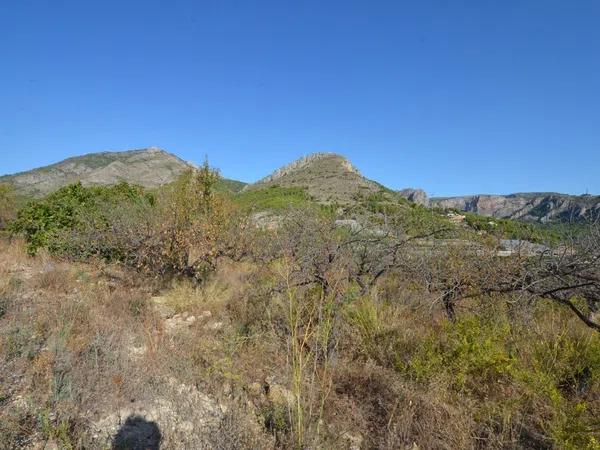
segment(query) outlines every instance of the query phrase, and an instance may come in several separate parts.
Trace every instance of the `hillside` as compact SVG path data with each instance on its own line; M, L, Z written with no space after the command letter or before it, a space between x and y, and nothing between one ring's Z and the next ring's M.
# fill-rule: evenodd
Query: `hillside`
M477 195L469 196L431 199L431 205L446 209L451 209L499 218L505 218L539 222L573 222L598 217L600 213L600 196L583 195L576 196L554 193L517 193L508 195Z
M213 174L203 169L194 177L183 177L155 196L131 186L69 186L25 206L8 235L0 235L0 432L2 449L218 449L223 450L286 449L597 449L600 398L600 231L596 228L568 247L495 239L497 231L510 232L511 220L466 217L455 224L442 210L425 208L385 190L361 198L350 208L324 205L305 207L304 189L289 187L255 188L233 197L269 207L285 203L276 220L237 208L221 195L198 195L198 183L214 180ZM513 221L524 227L542 226Z
M151 192L131 185L94 186L70 185L14 209L7 232L0 235L0 449L156 449L205 448L226 450L349 449L597 449L600 400L600 233L598 226L583 227L575 240L548 225L427 208L404 197L423 200L421 190L394 192L364 178L339 155L319 154L299 160L234 196L210 191L218 170L207 167ZM10 190L5 184L0 188L0 223L3 213ZM130 152L129 156L152 156L147 152Z
M54 164L15 174L0 177L0 182L11 183L21 194L36 196L44 196L68 184L79 181L84 185L111 185L122 181L148 188L154 188L172 181L186 169L193 165L159 148L152 148L117 152L107 152L95 153L69 158ZM241 181L223 179L221 188L232 191L238 191L245 185Z
M359 195L366 195L378 192L383 189L381 185L364 177L360 173L347 159L340 155L332 153L314 153L314 154L301 158L275 171L270 175L251 185L246 186L245 191L259 190L272 187L295 188L305 189L311 197L322 203L350 203Z

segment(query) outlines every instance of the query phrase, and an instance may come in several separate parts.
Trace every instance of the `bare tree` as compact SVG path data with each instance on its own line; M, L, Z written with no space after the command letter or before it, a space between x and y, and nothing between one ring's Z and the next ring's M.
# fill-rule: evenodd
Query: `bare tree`
M442 260L444 270L438 271L434 277L441 281L440 298L450 318L455 316L454 306L460 300L494 293L517 294L522 300L530 302L541 299L549 299L567 307L586 325L600 333L600 323L596 317L597 313L600 308L600 227L597 222L589 225L586 232L570 239L552 248L548 248L536 255L519 254L508 257L499 257L493 249L480 249L475 254L462 250L453 257L451 252L444 255Z

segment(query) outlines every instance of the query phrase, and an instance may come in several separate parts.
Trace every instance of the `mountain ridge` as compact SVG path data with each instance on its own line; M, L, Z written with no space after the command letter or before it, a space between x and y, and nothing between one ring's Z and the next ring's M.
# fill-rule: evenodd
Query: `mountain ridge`
M0 176L0 181L12 184L16 190L26 195L37 197L46 195L65 185L75 182L80 182L85 185L109 185L124 181L147 188L154 188L173 181L184 171L196 165L158 147L145 148L121 151L108 151L89 153L83 155L70 157L52 164L17 173ZM223 184L228 190L239 190L245 183L232 180L224 179Z
M454 209L464 212L469 212L497 218L516 219L535 222L550 222L554 221L569 222L600 218L600 197L587 194L575 195L556 193L531 192L529 193L516 193L504 195L482 194L463 196L435 198L430 199L430 205L446 209Z
M222 179L222 187L230 192L255 191L272 187L297 188L305 190L309 196L319 203L329 204L334 203L349 204L373 194L396 194L420 205L474 213L497 218L516 219L533 222L572 222L600 217L600 196L586 194L575 195L552 192L532 192L505 194L478 194L458 196L429 198L423 189L408 188L396 191L387 188L376 181L367 178L343 155L330 152L318 152L301 157L279 168L254 183L248 184L234 180ZM161 148L150 147L123 151L107 151L74 156L49 165L0 177L0 182L9 182L21 193L36 197L45 195L67 184L80 181L85 185L106 185L125 181L148 188L154 188L172 181L186 169L196 166Z
M360 175L360 172L351 164L349 160L341 155L331 152L316 152L311 154L303 156L277 169L270 174L254 183L255 184L270 182L307 167L312 163L321 160L329 158L340 158L344 160L340 162L342 166L349 171Z

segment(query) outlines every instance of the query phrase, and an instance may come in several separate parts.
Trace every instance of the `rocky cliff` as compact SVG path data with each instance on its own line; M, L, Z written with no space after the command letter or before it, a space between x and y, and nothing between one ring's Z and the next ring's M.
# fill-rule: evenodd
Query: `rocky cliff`
M509 195L479 195L445 198L435 198L431 200L431 205L443 208L475 213L488 216L542 222L560 221L565 222L571 222L600 217L600 196L583 195L577 196L553 193L518 193Z
M398 192L401 196L417 204L424 206L429 206L429 198L427 194L423 189L406 188L399 191Z

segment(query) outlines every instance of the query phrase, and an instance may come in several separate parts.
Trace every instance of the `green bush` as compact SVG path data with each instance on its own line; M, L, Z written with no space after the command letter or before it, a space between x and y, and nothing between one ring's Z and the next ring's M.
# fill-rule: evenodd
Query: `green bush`
M432 334L419 344L414 353L405 360L400 359L396 368L405 373L410 377L420 381L427 381L443 373L449 374L456 389L460 390L466 387L475 389L483 382L489 382L499 377L509 375L515 362L515 358L510 349L510 327L505 321L485 318L475 315L462 315L454 322L447 322L443 327L439 335Z
M598 402L593 393L600 389L600 335L582 327L564 311L554 305L540 305L536 311L538 325L532 328L520 320L512 323L507 314L497 307L493 314L470 313L460 315L455 322L446 322L438 329L427 327L427 331L417 343L412 339L403 339L399 332L396 347L396 369L400 375L420 384L443 381L458 396L476 400L478 406L472 413L483 426L503 422L508 417L523 430L535 430L536 435L543 436L558 448L573 449L598 449ZM528 431L520 437L527 446Z
M226 195L219 192L216 187L220 179L219 174L206 163L201 168L185 171L173 182L160 188L153 193L147 193L142 188L124 183L107 187L85 187L78 183L67 186L41 200L32 201L20 211L11 228L14 233L25 235L29 253L34 254L42 247L53 253L76 258L100 257L106 260L119 261L157 276L185 276L194 278L198 281L214 270L218 259L226 256L234 258L243 253L244 217L238 214Z
M60 239L61 233L75 229L83 223L84 218L95 221L100 227L109 225L105 213L112 208L125 203L145 203L152 204L154 200L153 196L144 192L141 188L124 183L108 187L95 186L91 187L83 187L80 182L63 187L43 199L31 201L19 211L16 219L11 225L11 231L25 236L30 254L34 254L41 248L47 248L51 251L58 252L64 249L65 242Z

